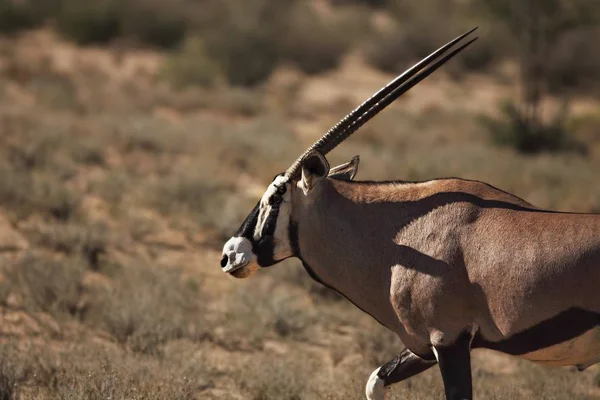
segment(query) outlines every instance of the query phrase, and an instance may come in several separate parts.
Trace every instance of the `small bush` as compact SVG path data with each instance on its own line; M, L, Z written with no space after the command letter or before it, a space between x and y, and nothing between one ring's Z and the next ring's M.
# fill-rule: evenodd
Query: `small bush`
M9 168L0 168L0 178L4 184L0 186L0 201L8 211L21 218L26 217L37 212L65 221L69 219L75 212L78 206L80 198L74 191L68 188L51 174L32 174Z
M118 0L90 0L86 1L74 0L65 0L62 5L62 9L57 19L57 27L62 34L80 44L106 43L119 36L122 32L122 3Z
M388 6L388 11L393 21L374 33L372 40L367 43L365 54L368 62L377 68L387 72L397 72L406 68L409 63L424 57L445 43L452 37L456 36L459 30L455 30L455 19L450 19L445 11L450 11L447 7L435 0L426 0L418 3L390 2Z
M94 137L84 141L73 142L73 147L69 149L73 160L78 163L89 165L104 166L105 162L104 149L102 144L98 140L94 140Z
M308 74L317 74L337 67L341 58L348 50L353 41L365 30L367 19L361 18L359 14L339 14L334 18L326 18L316 11L310 5L299 3L291 13L287 28L282 40L282 57L291 62L304 72Z
M211 87L219 80L220 72L217 63L208 56L204 46L200 39L196 37L188 39L182 49L170 57L165 64L161 72L161 76L172 84L176 88L182 88L190 86Z
M370 64L379 69L386 72L397 73L405 69L412 63L426 56L466 30L478 25L477 21L482 17L469 15L470 9L435 0L428 0L423 2L408 3L390 2L389 10L393 20L388 24L373 33L365 48L365 57ZM482 28L477 32L481 38L444 67L454 74L458 74L467 71L479 71L488 69L501 57L506 53L505 35L493 22L485 21Z
M72 223L65 224L54 224L45 226L32 234L37 245L68 254L76 254L85 259L91 268L98 269L101 255L105 253L111 241L107 228L103 225L95 224L88 226Z
M401 29L397 26L374 33L371 39L365 46L365 56L368 63L376 68L385 72L396 73L402 69L414 55L409 49L405 47L405 42Z
M249 399L256 399L271 400L280 399L298 400L305 398L319 398L320 396L310 396L310 392L314 390L311 384L311 373L306 370L313 372L319 369L318 363L303 354L304 357L296 357L293 359L282 360L281 357L275 360L266 358L255 366L261 365L264 367L256 368L248 368L241 376L241 385Z
M252 86L264 81L269 77L279 62L279 55L270 34L260 28L246 28L239 26L234 28L229 32L230 38L221 37L213 39L208 51L219 64L228 81L233 85Z
M565 109L558 113L555 119L549 123L528 120L523 112L513 103L508 102L502 105L502 109L503 119L497 120L487 118L483 118L483 123L491 133L494 142L499 145L511 147L523 153L537 153L547 151L553 152L562 151L576 151L581 153L585 152L585 148L579 143L570 138L567 131L566 126L567 113Z
M219 23L215 23L212 28L204 33L207 54L218 64L228 82L237 86L253 86L266 80L281 60L280 36L284 25L287 20L287 14L291 4L262 0L256 0L240 3L223 2L224 9L220 11Z
M10 280L19 291L23 297L27 308L35 310L41 310L54 313L61 313L76 314L79 310L79 303L81 295L81 281L85 268L85 263L77 258L69 258L62 260L54 260L50 258L31 253L26 256L9 271Z
M586 28L584 29L576 29L561 37L551 53L551 59L546 64L550 91L556 93L573 92L578 93L595 93L600 79L600 50L596 44L600 41L600 28Z
M449 33L450 29L446 28L447 25L442 24L443 29L431 29L430 24L425 22L420 23L416 20L406 24L398 24L376 33L368 44L365 50L365 55L368 62L372 65L381 70L386 72L397 73L409 66L409 64L426 56L449 40L449 38L456 36L455 32Z
M451 73L478 72L485 72L492 71L497 62L509 54L511 45L509 35L500 27L496 26L492 23L482 22L487 25L480 27L477 31L477 35L479 39L462 52L448 64ZM449 37L445 41L460 33L458 28L454 33L449 33ZM462 29L467 29L473 27L469 24Z
M0 348L0 399L58 399L81 400L132 399L157 399L190 400L197 398L194 394L200 389L197 381L202 381L202 366L198 367L175 362L165 365L147 357L140 357L135 354L119 354L94 340L85 342L75 339L68 341L61 341L58 346L39 339L23 342L8 337Z
M187 151L191 142L190 138L184 134L179 130L172 129L172 126L160 120L153 118L136 120L135 123L128 122L121 124L115 129L114 136L115 144L126 154L133 152L140 151L157 156L163 154L176 154ZM169 129L169 135L164 135L165 129Z
M330 0L331 3L335 5L341 5L354 4L365 5L370 7L374 7L378 8L384 6L388 3L388 0Z
M103 327L121 343L128 344L133 351L148 354L157 354L160 350L160 345L167 341L191 335L203 328L191 318L198 315L198 294L193 285L189 285L182 281L180 273L152 267L145 267L134 265L123 266L115 273L113 287L94 302L93 307L86 315L87 322Z
M65 221L71 218L75 212L79 204L80 199L79 195L67 187L61 182L57 182L48 175L41 174L35 176L32 182L32 193L30 193L31 198L28 199L29 204L35 209L48 214L59 220Z
M204 221L209 220L215 216L205 215L206 210L217 210L223 207L225 198L230 192L227 188L213 182L209 182L206 178L198 174L192 173L184 173L178 176L171 176L158 182L150 187L149 193L145 197L147 203L166 215L193 213L200 217Z
M10 0L0 0L0 33L5 34L14 34L24 30L32 28L40 24L41 22L35 11L35 6L29 2Z
M132 2L126 7L122 18L123 30L123 34L145 44L162 48L172 48L178 46L183 40L185 36L187 28L185 19L175 11L173 5L169 3L162 5L158 2L147 2L140 1Z

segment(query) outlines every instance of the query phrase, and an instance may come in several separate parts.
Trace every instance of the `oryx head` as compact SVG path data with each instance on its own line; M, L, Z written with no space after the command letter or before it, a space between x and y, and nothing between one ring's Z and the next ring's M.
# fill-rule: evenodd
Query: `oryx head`
M331 169L324 156L379 112L463 49L473 42L476 38L447 53L458 42L475 30L475 28L445 45L400 75L340 121L300 156L287 171L276 176L268 187L261 199L234 235L224 245L221 266L224 271L238 278L245 278L260 268L270 266L295 255L293 234L295 226L299 221L291 221L295 202L315 195L315 189L323 179L352 179L357 171L358 163L358 156L347 163Z

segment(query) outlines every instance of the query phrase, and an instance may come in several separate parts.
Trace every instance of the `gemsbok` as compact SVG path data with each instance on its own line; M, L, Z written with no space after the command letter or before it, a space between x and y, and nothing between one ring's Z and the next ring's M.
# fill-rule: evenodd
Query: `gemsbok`
M377 182L355 180L359 157L332 169L324 156L371 118L475 40L464 42L472 30L445 45L392 81L338 123L294 162L288 170L276 177L233 237L224 245L221 266L223 271L237 278L245 278L256 271L291 257L299 258L312 278L338 292L399 336L406 348L393 359L375 370L367 381L366 394L367 399L384 399L387 386L411 377L438 364L443 378L446 399L472 399L470 350L476 348L493 349L547 365L576 366L580 371L600 361L600 215L557 212L542 210L515 196L482 182L453 178L417 182L399 181Z

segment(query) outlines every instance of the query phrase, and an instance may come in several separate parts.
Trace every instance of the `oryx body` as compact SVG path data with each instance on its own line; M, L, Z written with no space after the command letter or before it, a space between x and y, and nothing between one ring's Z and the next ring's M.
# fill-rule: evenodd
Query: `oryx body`
M383 399L385 386L403 380L439 363L448 399L472 398L469 350L477 347L490 348L550 365L576 365L581 369L600 361L600 215L559 213L539 209L519 198L481 182L458 179L443 179L424 182L354 182L358 158L331 170L323 155L398 96L417 83L409 77L383 89L383 95L362 105L313 146L284 174L277 176L239 230L225 245L221 264L225 272L240 278L290 257L299 257L312 277L336 290L399 336L407 348L398 356L374 372L367 384L367 398ZM442 52L461 38L437 51Z

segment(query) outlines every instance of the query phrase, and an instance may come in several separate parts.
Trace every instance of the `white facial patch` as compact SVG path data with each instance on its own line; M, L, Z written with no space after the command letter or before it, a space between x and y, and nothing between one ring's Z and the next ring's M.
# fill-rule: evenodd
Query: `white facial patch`
M284 175L280 176L277 176L273 181L268 187L263 196L261 199L261 204L268 204L268 202L269 198L277 192L277 188L282 186L286 184L289 179Z
M289 189L282 195L282 201L279 206L275 228L273 235L273 260L281 260L292 255L289 239L289 235L288 231L290 219L291 205L291 195ZM272 196L277 195L277 188L287 184L288 180L287 176L277 176L267 189L260 202L260 209L253 237L256 242L262 237L264 228L273 208L269 203Z
M231 272L248 264L256 258L252 251L252 244L248 239L241 237L233 237L225 243L223 250L223 255L227 255L228 259L227 265L223 269L224 272Z
M253 237L255 241L259 240L261 236L268 217L273 207L269 203L269 199L276 194L278 187L285 185L288 179L285 175L283 176L277 176L274 180L268 187L260 201L260 209ZM285 201L285 195L284 198Z

